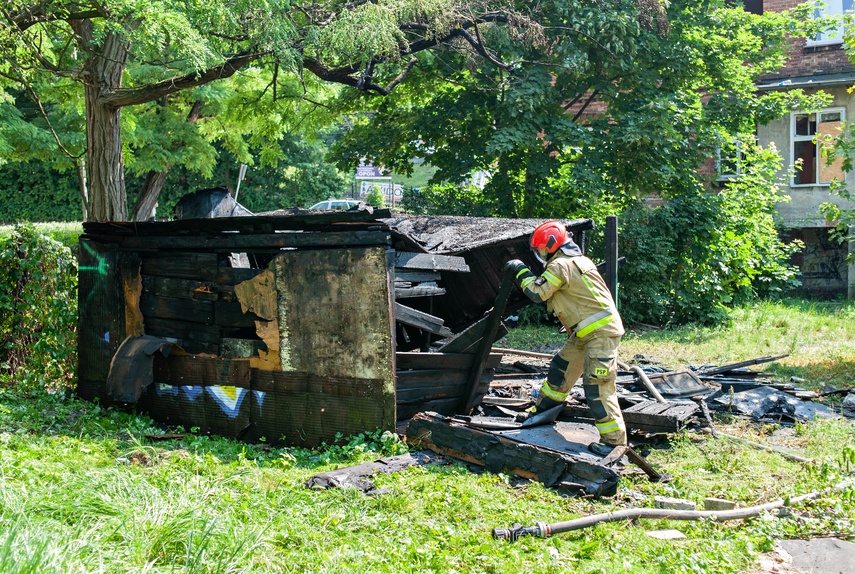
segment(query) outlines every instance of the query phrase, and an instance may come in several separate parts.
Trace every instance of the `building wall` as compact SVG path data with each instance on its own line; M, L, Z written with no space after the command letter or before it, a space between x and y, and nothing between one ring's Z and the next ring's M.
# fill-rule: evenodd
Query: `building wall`
M798 266L801 271L800 278L802 285L799 291L820 298L831 298L847 295L849 284L850 266L847 262L848 249L846 243L842 244L830 236L830 229L806 228L791 230L785 234L785 241L799 240L803 242L805 246L804 250L794 256L790 263Z
M791 143L791 120L789 115L765 125L758 126L758 141L764 148L774 144L782 155L784 168L779 173L779 178L785 183L784 188L791 199L778 205L778 212L785 228L818 227L830 226L819 212L820 203L831 202L850 209L855 208L855 203L843 199L831 193L828 185L791 186L789 170L792 169L794 159ZM825 92L833 96L833 102L829 107L839 107L845 110L846 121L855 121L855 99L848 92L846 86L826 87ZM851 190L855 181L855 173L845 174L845 182Z
M827 45L809 46L807 40L802 38L795 38L790 41L791 46L788 52L788 59L784 67L774 74L765 77L764 79L781 78L787 78L838 73L852 71L855 67L848 59L842 42ZM795 0L763 0L763 8L764 12L780 12L791 9L804 2Z
M776 145L784 161L779 177L784 182L783 189L791 200L777 204L777 209L788 239L800 239L806 247L793 261L801 270L802 294L820 297L855 295L855 269L847 263L848 245L837 241L830 236L830 225L820 213L819 206L826 201L848 209L855 209L855 203L832 194L827 184L793 186L790 173L794 162L791 138L791 116L787 115L767 125L758 126L758 142L764 146ZM849 60L842 43L812 46L804 39L791 39L786 65L777 72L762 79L760 84L771 84L780 79L781 90L790 82L801 83L815 76L852 73L855 67ZM822 90L834 98L829 108L844 108L846 122L855 122L855 97L848 93L849 84L844 82L836 86L822 86ZM800 4L800 0L763 0L763 12L779 12L791 9ZM848 189L855 189L855 173L842 174Z

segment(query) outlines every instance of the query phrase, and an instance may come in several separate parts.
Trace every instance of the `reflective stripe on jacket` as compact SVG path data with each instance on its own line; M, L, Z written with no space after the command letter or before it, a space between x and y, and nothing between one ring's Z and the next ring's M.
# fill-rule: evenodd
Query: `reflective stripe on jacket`
M575 332L577 337L584 337L596 331L606 334L619 336L624 334L624 328L619 314L605 282L592 261L584 256L570 257L559 251L547 262L547 266L541 277L536 277L532 274L521 277L520 285L528 297L536 301L546 301L547 309L558 318L569 332Z

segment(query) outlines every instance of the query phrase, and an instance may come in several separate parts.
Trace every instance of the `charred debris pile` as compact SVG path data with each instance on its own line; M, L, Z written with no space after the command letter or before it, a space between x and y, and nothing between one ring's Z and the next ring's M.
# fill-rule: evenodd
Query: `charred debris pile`
M405 434L412 444L496 471L504 471L573 493L599 496L614 492L620 473L640 468L654 480L664 479L631 449L602 459L586 450L598 437L580 392L550 416L518 423L516 415L531 406L533 394L545 376L549 356L530 357L494 346L506 331L503 319L528 303L503 266L512 258L535 265L527 239L540 220L392 215L388 210L366 208L342 212L319 212L294 209L263 214L217 212L203 196L193 196L204 212L183 209L191 219L141 223L85 223L79 249L79 395L106 404L133 404L160 422L226 436L310 447L333 442L337 436L384 429ZM676 432L692 425L711 426L709 411L724 410L760 419L789 420L835 415L793 384L771 382L741 365L673 372L638 364L622 369L618 383L626 421L633 438ZM594 228L590 219L564 221L583 250L586 230ZM368 469L399 468L436 458L424 456ZM348 481L339 476L320 478L316 484L333 485Z
M79 395L107 403L135 404L161 422L228 436L310 446L333 441L337 434L356 434L377 429L396 430L398 423L424 411L446 414L470 413L485 393L502 355L491 352L492 343L504 333L501 314L523 305L521 293L513 293L503 274L507 259L528 258L527 237L540 220L393 217L389 210L367 208L343 212L323 212L294 209L261 215L235 210L220 189L192 195L181 207L182 219L163 222L86 222L79 246ZM590 220L566 222L581 242Z

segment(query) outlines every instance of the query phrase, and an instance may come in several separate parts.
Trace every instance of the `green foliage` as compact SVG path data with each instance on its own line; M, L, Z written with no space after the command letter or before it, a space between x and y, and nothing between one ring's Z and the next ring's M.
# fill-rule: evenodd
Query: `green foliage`
M367 195L365 199L365 203L372 206L379 207L383 207L385 203L385 196L378 185L374 185L371 190Z
M82 226L81 222L69 223L48 222L50 223L33 223L32 226L38 234L46 236L60 243L69 249L73 254L77 253L79 241L79 237L82 233ZM6 240L10 239L17 227L13 225L0 226L0 241Z
M403 209L408 212L417 214L434 215L489 216L495 214L495 209L481 190L474 186L449 183L426 186L418 189L410 188L405 188L402 203Z
M13 382L28 388L35 388L44 385L53 390L69 387L74 379L76 367L76 352L77 296L76 292L77 272L75 259L68 248L53 240L36 233L32 226L23 225L15 228L9 237L0 239L0 382Z
M49 221L79 221L81 217L81 202L75 173L67 171L61 172L54 169L47 163L34 160L25 162L10 162L0 166L0 222Z
M698 167L713 154L718 144L803 104L803 93L756 93L755 79L783 65L789 35L805 34L805 7L786 14L752 15L724 0L676 0L666 3L670 34L642 24L647 21L634 0L601 3L562 1L539 4L533 14L544 41L519 41L502 28L491 27L484 31L492 50L504 60L519 63L512 73L488 66L464 66L465 56L451 53L440 58L423 58L407 82L386 98L368 103L376 113L360 113L332 151L343 165L354 165L363 158L396 171L407 172L411 157L422 157L437 169L432 182L462 183L473 171L484 170L493 174L483 193L493 215L512 217L563 217L582 214L600 201L623 205L652 192L668 198L695 191Z
M281 456L284 465L289 466L293 463L306 466L312 466L345 463L353 463L362 459L365 455L374 454L385 456L394 456L407 453L410 448L393 432L377 430L370 432L365 432L350 436L345 436L341 433L337 433L333 444L329 445L325 443L316 449L290 448L285 450Z
M783 244L777 237L774 219L776 203L784 199L774 182L780 166L780 158L774 150L747 149L742 174L727 182L719 193L711 193L701 188L671 199L664 206L653 208L640 204L625 213L620 221L623 231L619 252L628 259L620 273L620 308L625 320L656 324L715 323L726 320L732 307L754 299L779 296L797 286L797 268L787 263L789 256L802 247L799 243Z

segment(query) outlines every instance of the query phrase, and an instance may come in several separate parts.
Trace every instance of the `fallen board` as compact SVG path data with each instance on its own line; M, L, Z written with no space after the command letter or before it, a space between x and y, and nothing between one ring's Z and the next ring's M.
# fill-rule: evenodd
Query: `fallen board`
M610 496L616 492L619 475L614 469L600 465L588 455L583 457L559 450L525 442L525 434L519 431L512 437L476 428L435 413L419 413L413 417L407 428L407 441L412 445L427 448L437 453L482 466L493 473L506 472L529 479L538 481L549 487L561 488L565 491L594 496Z
M671 402L661 403L654 401L644 401L630 407L622 409L623 416L628 431L637 431L651 433L671 433L678 432L683 429L691 418L698 412L699 408L696 403L682 402ZM585 405L566 405L558 420L592 422L594 418L589 407Z

